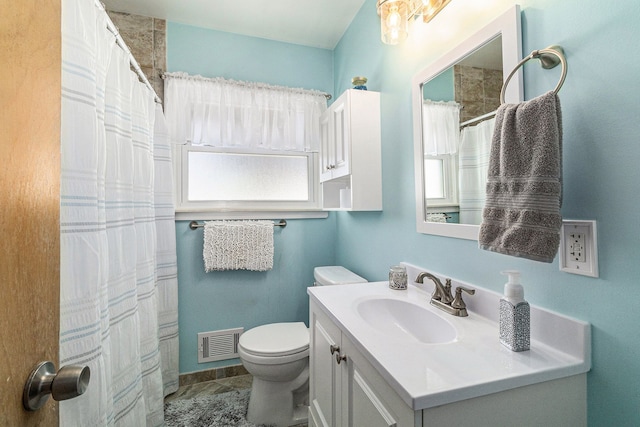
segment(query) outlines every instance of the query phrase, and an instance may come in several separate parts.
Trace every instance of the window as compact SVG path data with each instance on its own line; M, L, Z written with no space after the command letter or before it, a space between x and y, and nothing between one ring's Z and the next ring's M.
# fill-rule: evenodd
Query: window
M179 73L165 73L165 111L169 136L173 144L174 163L176 182L176 213L200 212L216 218L259 217L261 212L287 212L286 217L327 216L308 213L322 211L319 193L318 154L320 135L320 117L326 109L326 98L322 92L272 86L261 83L241 82L217 78L213 79Z
M179 211L204 210L232 210L236 211L249 210L320 210L318 198L317 154L309 152L276 152L272 151L250 152L201 146L184 145L179 147L180 167L180 184L177 190Z
M457 154L446 154L444 155L434 156L424 155L424 171L426 204L427 208L438 208L439 212L444 207L457 207L458 203L457 186Z

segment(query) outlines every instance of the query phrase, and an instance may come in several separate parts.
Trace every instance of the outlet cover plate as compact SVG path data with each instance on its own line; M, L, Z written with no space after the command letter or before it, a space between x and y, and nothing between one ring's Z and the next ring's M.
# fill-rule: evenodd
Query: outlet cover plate
M560 239L560 270L565 272L593 277L599 277L598 268L596 220L563 220Z

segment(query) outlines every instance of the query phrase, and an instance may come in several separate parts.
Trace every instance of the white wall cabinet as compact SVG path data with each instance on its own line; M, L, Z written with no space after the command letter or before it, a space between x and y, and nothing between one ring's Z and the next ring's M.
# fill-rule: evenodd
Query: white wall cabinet
M376 92L350 89L344 92L327 110L321 119L320 178L323 200L323 209L328 210L382 210L381 140L380 127L380 94Z
M333 322L314 300L310 300L310 366L309 427L430 427L447 426L512 425L536 427L541 425L562 427L567 426L586 426L586 374L581 374L504 391L420 410L413 410L393 389L346 335L337 324Z

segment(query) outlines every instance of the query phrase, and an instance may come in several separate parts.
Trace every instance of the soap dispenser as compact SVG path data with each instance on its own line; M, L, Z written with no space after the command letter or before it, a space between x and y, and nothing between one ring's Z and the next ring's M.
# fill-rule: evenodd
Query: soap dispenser
M517 352L529 350L530 346L530 306L524 299L524 291L523 286L519 283L520 271L508 270L500 273L508 275L508 281L505 285L504 290L504 296L500 301L499 329L500 339L501 343L511 350Z

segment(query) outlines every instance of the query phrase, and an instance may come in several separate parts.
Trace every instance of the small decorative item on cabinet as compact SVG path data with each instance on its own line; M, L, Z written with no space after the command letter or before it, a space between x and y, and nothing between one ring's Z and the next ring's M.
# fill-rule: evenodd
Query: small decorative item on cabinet
M367 79L368 78L361 76L357 76L352 78L352 83L354 87L352 88L359 90L367 90L367 85L366 87Z

